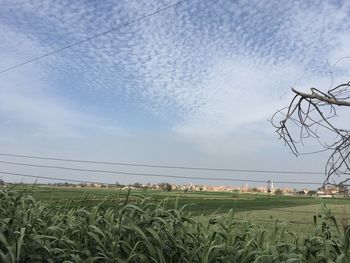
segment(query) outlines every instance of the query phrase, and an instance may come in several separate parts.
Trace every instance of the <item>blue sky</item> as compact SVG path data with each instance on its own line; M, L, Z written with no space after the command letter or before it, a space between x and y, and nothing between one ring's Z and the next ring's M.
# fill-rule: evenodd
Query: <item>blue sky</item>
M330 84L329 66L349 54L350 26L349 5L348 1L235 1L223 0L213 1L189 0L176 7L88 42L0 75L0 149L5 152L149 163L183 165L198 165L243 168L322 170L326 155L294 158L278 139L268 120L277 109L286 106L291 98L290 86L303 90L312 86L325 90ZM104 31L173 3L174 1L10 1L2 0L0 11L0 70ZM138 180L144 182L161 180L145 178L110 178L103 175L73 174L74 178L127 182ZM349 61L341 61L333 70L336 83L349 79ZM237 174L226 174L221 176L240 178L271 179L271 175ZM2 165L3 170L47 174L48 171L23 169ZM68 174L57 171L49 171L55 175L64 177ZM276 175L273 179L284 181L285 177ZM294 180L306 179L301 176Z

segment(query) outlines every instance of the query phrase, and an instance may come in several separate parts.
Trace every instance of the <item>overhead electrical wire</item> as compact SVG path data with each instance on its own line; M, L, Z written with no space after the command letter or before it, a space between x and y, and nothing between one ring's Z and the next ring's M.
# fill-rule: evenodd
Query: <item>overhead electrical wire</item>
M248 169L226 168L199 167L183 166L163 165L146 164L132 163L119 162L97 161L90 160L72 159L63 158L45 157L39 156L25 155L5 153L0 153L0 156L16 157L21 158L43 160L47 160L68 162L79 163L98 164L113 165L126 166L137 167L160 168L170 169L189 170L211 171L226 172L259 173L282 174L299 174L308 175L324 175L324 172L299 171L270 170L260 169Z
M147 18L165 11L169 9L177 6L189 0L183 0L175 3L171 5L161 8L160 8L153 12L147 14L140 17L117 26L110 29L101 33L96 34L89 37L81 40L62 47L44 54L25 61L21 63L15 65L2 70L0 70L0 74L2 74L9 71L14 69L25 65L42 59L51 55L58 53L62 51L73 47L92 40L112 32L140 21Z
M219 181L244 182L263 183L267 183L267 180L260 180L237 178L233 178L211 177L205 177L174 175L165 174L147 173L140 173L120 171L110 170L94 169L90 169L70 167L63 166L45 165L24 163L14 162L0 161L0 163L12 165L43 168L64 170L75 171L87 172L98 173L110 174L123 175L138 176L147 177L170 178L181 179L202 180ZM320 182L294 181L280 181L274 180L273 183L290 184L313 185L321 185Z
M34 178L38 179L39 178L44 179L61 181L68 182L81 183L98 184L115 185L110 183L92 181L80 180L73 179L61 178L55 177L41 176L30 174L17 173L4 171L0 171L0 174L10 175L14 175L24 177Z
M200 167L181 166L161 165L115 162L96 161L72 159L56 158L11 154L5 153L0 153L1 156L46 160L72 162L79 163L102 164L137 167L160 168L171 169L194 170L208 171L231 172L258 173L287 174L307 174L321 175L325 174L321 172L299 171L263 170L255 169L236 169ZM162 174L148 173L134 173L130 172L109 170L91 169L49 165L32 164L26 163L2 161L0 159L0 163L14 165L53 169L60 169L74 171L115 174L126 175L133 175L151 177L174 178L201 180L229 181L246 182L266 183L265 180L242 179L209 177L204 177L186 176ZM62 47L52 51L7 68L0 71L1 74L47 57L97 38L135 23L179 5L187 1L188 0L183 0L150 13L100 33ZM91 183L96 184L115 185L110 183L61 178L19 173L0 171L1 174L21 176L23 177L38 178L51 180L64 181L79 183ZM317 182L293 181L274 181L274 183L297 184L309 184L320 185L322 184ZM297 222L301 224L303 222Z

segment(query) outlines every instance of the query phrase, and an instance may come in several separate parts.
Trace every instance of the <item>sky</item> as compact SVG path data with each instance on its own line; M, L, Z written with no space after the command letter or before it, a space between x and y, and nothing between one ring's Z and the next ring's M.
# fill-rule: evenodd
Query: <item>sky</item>
M346 1L275 1L187 0L174 7L89 41L36 61L0 74L0 152L53 157L153 164L248 169L290 170L323 172L327 154L295 157L279 138L269 120L275 111L287 105L292 97L291 87L306 92L311 86L325 91L330 87L333 73L333 83L349 81L349 61L341 58L350 57L350 3ZM175 3L175 0L55 1L40 0L32 1L0 0L0 71L20 63L108 30ZM243 183L196 180L152 178L139 176L113 175L23 167L0 163L0 170L81 180L126 183L141 182L202 183L215 185L228 184L239 185ZM261 180L323 182L324 175L296 175L190 171L74 164L63 164L69 166L135 172ZM1 156L0 160L42 164L58 164L53 162L17 159ZM6 181L22 181L29 182L35 180L16 176L0 175ZM305 152L319 148L311 143L301 149Z

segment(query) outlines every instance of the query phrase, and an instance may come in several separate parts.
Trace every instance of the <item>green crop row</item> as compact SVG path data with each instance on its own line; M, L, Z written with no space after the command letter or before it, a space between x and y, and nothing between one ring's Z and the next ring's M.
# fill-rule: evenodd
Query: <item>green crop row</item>
M22 192L0 190L0 262L7 262L168 262L289 262L350 262L349 242L350 238L350 228L338 229L336 220L329 210L325 208L324 213L314 216L314 234L302 236L286 231L284 223L275 221L273 230L267 231L252 222L237 219L233 210L226 214L194 219L184 208L176 203L170 209L166 199L156 203L142 196L133 195L130 203L129 195L116 201L114 207L105 208L102 204L86 208L83 201L79 206L67 204L55 206L38 201Z

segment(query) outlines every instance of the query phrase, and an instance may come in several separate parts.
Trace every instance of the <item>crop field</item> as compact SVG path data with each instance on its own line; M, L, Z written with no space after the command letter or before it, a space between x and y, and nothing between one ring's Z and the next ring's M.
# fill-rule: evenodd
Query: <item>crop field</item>
M167 204L170 208L176 201L180 205L188 205L184 210L190 212L193 217L198 218L204 218L214 215L226 214L231 208L235 213L235 217L244 220L250 220L266 228L271 227L271 223L277 221L287 223L287 230L302 233L310 233L313 229L314 220L313 216L322 211L323 204L326 204L327 208L331 210L340 224L344 224L350 223L350 199L340 198L321 198L305 196L279 196L263 194L254 194L223 192L185 192L175 191L169 192L153 190L146 190L132 189L131 194L141 195L152 201L158 202L167 198ZM16 190L22 190L27 194L33 196L35 199L47 202L53 205L66 204L68 201L71 206L93 206L101 203L105 207L113 207L116 201L123 199L127 196L128 190L85 188L61 187L49 187L37 186L35 187L17 187ZM132 196L128 200L132 202Z
M225 193L169 193L153 191L114 192L103 189L53 189L25 189L0 190L0 262L164 262L199 262L203 263L216 262L266 263L271 262L350 262L350 229L347 222L343 223L333 215L343 216L347 214L349 200L341 199L330 199L324 200L337 214L332 214L330 210L321 204L321 200L313 198L254 195ZM288 229L293 225L304 228ZM313 216L315 211L320 211L315 218ZM314 218L313 224L308 218ZM294 216L299 220L294 222Z

